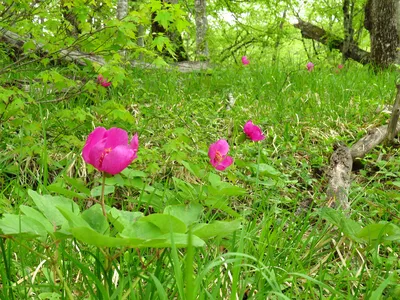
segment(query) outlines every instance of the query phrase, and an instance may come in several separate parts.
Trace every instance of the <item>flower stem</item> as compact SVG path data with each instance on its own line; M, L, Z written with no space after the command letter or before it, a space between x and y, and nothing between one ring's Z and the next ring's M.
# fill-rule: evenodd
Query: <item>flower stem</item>
M104 199L105 183L106 175L104 171L103 174L102 182L101 197L101 205L103 214L107 221L107 215L105 207Z
M261 144L262 143L258 143L258 152L257 163L256 180L256 188L258 191L259 179L259 174L260 160Z

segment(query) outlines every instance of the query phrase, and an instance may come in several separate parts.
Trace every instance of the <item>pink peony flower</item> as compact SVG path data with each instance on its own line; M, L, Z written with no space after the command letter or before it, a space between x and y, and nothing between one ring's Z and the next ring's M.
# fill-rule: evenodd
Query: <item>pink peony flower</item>
M249 120L244 126L243 130L246 135L253 141L260 141L265 139L265 137L262 133L261 128L256 125L253 124L251 120Z
M343 64L339 64L338 67L338 69L343 69L344 67L344 65Z
M216 170L223 171L233 163L233 158L226 155L229 151L229 145L227 141L222 139L220 140L219 140L215 143L210 145L208 153L209 159L210 157L210 162Z
M100 73L97 78L99 84L103 86L104 87L109 87L111 84L112 83L106 80L108 79L104 78Z
M244 65L248 65L250 62L247 57L248 56L244 56L240 59L242 60L242 64Z
M90 164L100 171L114 175L119 173L127 167L133 160L137 158L137 153L139 144L137 132L133 137L129 144L128 139L128 134L125 130L118 128L112 128L108 130L102 127L98 127L89 134L82 152L82 156L86 163Z
M312 62L308 62L306 66L308 71L310 72L313 71L314 67L314 64Z

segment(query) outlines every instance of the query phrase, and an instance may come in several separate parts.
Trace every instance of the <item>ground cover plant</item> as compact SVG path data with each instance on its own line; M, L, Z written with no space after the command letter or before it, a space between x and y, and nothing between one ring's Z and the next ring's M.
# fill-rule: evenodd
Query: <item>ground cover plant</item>
M351 298L396 299L400 296L399 283L399 170L397 148L376 148L361 160L362 167L354 172L350 195L351 211L347 213L327 207L325 170L335 141L351 144L366 133L372 126L384 124L390 116L379 108L394 102L396 76L394 71L375 73L369 68L348 64L340 68L326 64L282 63L266 66L247 59L246 63L186 74L169 70L127 69L122 84L114 84L105 76L93 73L86 78L91 89L62 100L39 82L30 86L30 90L1 96L6 107L2 115L0 179L1 195L0 244L1 258L0 271L0 299L267 299L347 299ZM125 150L118 151L110 144L91 143L88 138L92 132L106 138L111 127L125 137L116 139ZM70 79L80 71L60 67L58 73ZM35 72L27 72L14 79L35 80ZM111 152L115 157L112 162L106 161Z

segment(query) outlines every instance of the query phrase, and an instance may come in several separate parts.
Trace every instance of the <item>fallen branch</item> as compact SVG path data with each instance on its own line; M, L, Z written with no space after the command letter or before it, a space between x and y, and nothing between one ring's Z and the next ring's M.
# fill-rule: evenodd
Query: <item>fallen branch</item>
M352 165L353 161L350 149L343 145L335 146L336 150L332 155L330 161L330 165L327 173L328 181L327 195L328 199L328 206L340 207L344 210L348 210L350 206L348 199L349 189L350 191Z
M386 140L387 144L391 144L397 134L396 129L398 121L400 114L400 84L396 84L397 92L397 94L395 102L392 109L392 113L391 118L388 125L387 136Z
M370 53L360 48L356 45L352 43L345 50L344 40L336 35L330 33L323 29L308 22L306 22L298 18L298 23L292 25L301 30L302 37L307 39L311 39L319 42L330 47L331 48L340 50L347 58L350 58L364 65L370 63Z
M328 206L333 205L337 207L341 207L344 211L350 208L348 197L351 181L350 177L352 168L353 160L364 156L375 147L387 139L388 143L392 143L395 137L400 131L400 124L398 121L400 113L400 85L396 84L397 94L395 102L393 106L391 119L388 125L383 125L369 131L368 134L359 140L350 148L342 145L333 147L336 148L330 159L330 165L326 174L328 179L327 195L328 199Z

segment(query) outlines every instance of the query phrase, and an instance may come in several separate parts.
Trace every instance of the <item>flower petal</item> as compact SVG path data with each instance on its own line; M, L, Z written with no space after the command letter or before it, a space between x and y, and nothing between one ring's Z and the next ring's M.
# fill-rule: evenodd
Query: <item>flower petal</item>
M229 145L227 141L223 139L220 140L219 140L214 144L215 146L215 150L220 152L221 155L224 156L229 152Z
M135 135L132 137L130 145L132 149L136 152L138 151L139 144L138 135L136 132Z
M110 153L105 156L100 170L113 175L120 173L123 170L135 159L138 157L135 152L130 146L126 145L120 145L113 149Z
M214 167L218 170L223 171L233 163L233 158L229 156L226 156L223 161L222 161L216 166Z
M92 149L97 143L103 139L105 134L107 130L105 128L101 127L97 127L90 133L87 139L84 147L82 151L82 154L83 158L87 163L92 164L90 160L90 153Z
M107 139L106 141L105 148L109 148L113 149L120 145L128 145L128 134L125 130L118 128L113 127L107 131L107 136L106 134Z
M104 156L106 139L105 137L104 139L100 141L92 147L89 153L89 158L87 162L91 164L96 168L100 170L102 158Z
M251 120L250 120L244 125L243 129L244 133L253 141L260 141L265 139L265 137L262 133L261 128L256 125L253 124Z

